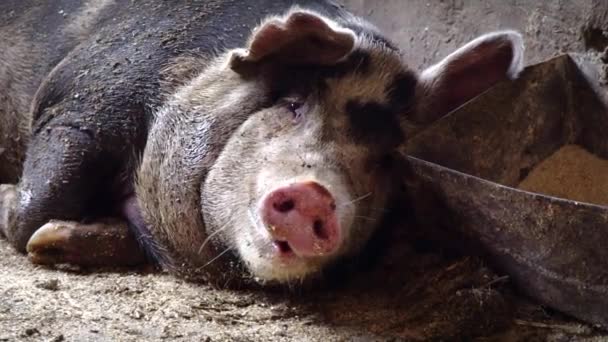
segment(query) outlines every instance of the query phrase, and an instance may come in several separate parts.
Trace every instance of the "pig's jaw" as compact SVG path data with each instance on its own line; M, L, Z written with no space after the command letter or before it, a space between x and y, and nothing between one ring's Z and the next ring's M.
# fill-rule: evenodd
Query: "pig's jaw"
M278 182L264 181L257 183L261 186L258 193L262 195L248 207L248 219L247 226L241 228L242 236L235 241L237 250L240 257L247 266L255 280L261 283L272 282L287 283L300 281L311 275L318 273L329 263L348 252L348 243L350 235L350 229L354 220L355 209L347 190L345 186L333 179L324 182L314 175L303 175L301 176ZM264 222L261 208L264 197L274 189L295 184L309 182L321 184L335 197L335 213L339 229L337 247L328 252L317 255L301 255L290 247L286 241L280 241L271 235L270 231L273 227ZM331 186L325 184L334 184Z

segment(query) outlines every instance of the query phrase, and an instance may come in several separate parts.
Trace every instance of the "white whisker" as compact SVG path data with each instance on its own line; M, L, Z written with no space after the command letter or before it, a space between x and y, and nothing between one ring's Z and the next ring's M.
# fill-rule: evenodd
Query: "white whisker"
M212 237L226 229L227 229L230 223L231 222L227 222L225 225L209 235L207 237L202 244L198 251L198 255L199 253L200 255L204 248L211 239Z
M226 253L231 250L231 247L228 247L211 260L201 267L198 269L201 270L203 269L218 259Z
M227 222L220 228L214 232L209 235L204 241L198 251L198 255L199 254L204 250L204 248L211 239L214 236L219 233L228 228L228 226L232 223L231 220L227 220ZM236 207L235 208L236 211L237 207L248 204L247 203L247 201L241 201L243 202L236 203L232 203L232 205Z
M373 222L377 221L377 219L371 217L363 216L356 215L355 217L354 215L354 218L358 218L363 219L370 221L374 221Z
M340 204L339 206L344 206L351 205L357 202L365 199L372 195L372 192L370 192L353 200L345 203Z

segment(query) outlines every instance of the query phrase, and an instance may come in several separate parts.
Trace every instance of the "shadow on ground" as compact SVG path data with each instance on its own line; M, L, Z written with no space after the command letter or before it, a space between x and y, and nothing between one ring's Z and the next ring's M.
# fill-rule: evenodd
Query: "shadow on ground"
M205 285L188 283L166 274L150 272L142 269L101 272L45 269L31 265L26 258L15 253L4 240L0 242L0 341L24 340L67 341L130 341L153 340L199 341L253 340L335 341L356 340L469 340L474 338L482 341L585 340L601 339L601 332L535 305L515 294L510 286L508 277L495 274L477 258L440 256L436 251L420 251L405 245L394 248L369 270L359 270L354 276L335 279L338 284L324 290L308 291L233 291L217 290Z

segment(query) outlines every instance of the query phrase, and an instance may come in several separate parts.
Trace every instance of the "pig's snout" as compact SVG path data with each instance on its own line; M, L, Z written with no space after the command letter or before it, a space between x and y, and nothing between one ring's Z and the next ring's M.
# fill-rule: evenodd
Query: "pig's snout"
M295 183L273 190L264 198L260 209L263 222L269 232L278 251L283 256L287 256L292 253L300 257L321 256L331 254L340 247L341 235L340 226L336 211L336 204L333 196L326 188L314 181Z

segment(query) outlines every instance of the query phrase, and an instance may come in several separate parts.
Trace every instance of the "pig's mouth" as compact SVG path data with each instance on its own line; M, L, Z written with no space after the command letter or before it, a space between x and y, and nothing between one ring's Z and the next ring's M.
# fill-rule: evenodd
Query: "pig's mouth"
M296 256L292 248L287 241L274 240L273 243L272 243L280 257L284 258L288 258Z

